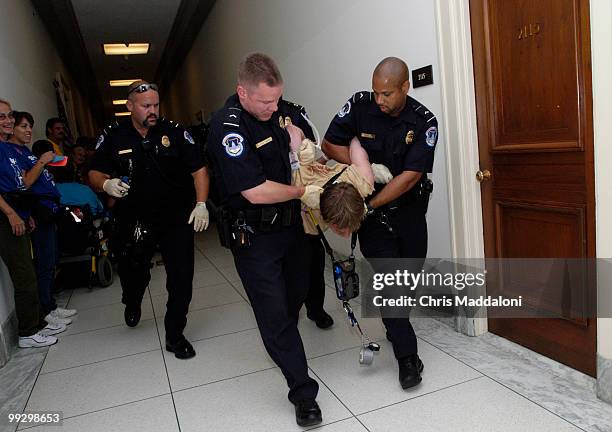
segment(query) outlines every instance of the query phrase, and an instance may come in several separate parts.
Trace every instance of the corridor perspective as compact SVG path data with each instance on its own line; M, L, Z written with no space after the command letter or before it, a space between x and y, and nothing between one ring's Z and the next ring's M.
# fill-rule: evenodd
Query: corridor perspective
M0 268L0 432L31 431L108 432L267 432L314 430L328 432L612 432L612 49L612 0L0 0Z

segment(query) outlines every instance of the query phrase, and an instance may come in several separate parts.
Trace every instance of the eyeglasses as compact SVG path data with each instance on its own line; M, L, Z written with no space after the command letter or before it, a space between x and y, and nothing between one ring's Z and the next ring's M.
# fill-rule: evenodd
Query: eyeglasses
M0 121L4 121L8 119L14 119L14 113L15 112L11 111L7 113L0 113Z
M151 90L158 91L158 87L156 84L150 83L145 83L135 87L128 91L127 95L129 96L132 92L141 93Z

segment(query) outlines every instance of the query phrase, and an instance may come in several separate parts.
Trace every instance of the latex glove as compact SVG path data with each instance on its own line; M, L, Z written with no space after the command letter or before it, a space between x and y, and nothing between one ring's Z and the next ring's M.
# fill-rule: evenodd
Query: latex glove
M393 178L393 177L389 170L385 165L381 164L372 163L371 165L374 176L375 183L386 184L390 182Z
M193 210L190 215L188 222L190 225L193 221L194 227L194 231L200 232L208 228L209 222L209 212L207 209L205 202L198 202Z
M130 186L117 178L111 178L113 179L108 179L104 181L103 186L103 190L109 195L118 198L122 198L127 196Z
M320 196L323 191L322 187L314 185L306 185L304 194L300 198L303 204L310 208L315 209L319 209L320 205Z

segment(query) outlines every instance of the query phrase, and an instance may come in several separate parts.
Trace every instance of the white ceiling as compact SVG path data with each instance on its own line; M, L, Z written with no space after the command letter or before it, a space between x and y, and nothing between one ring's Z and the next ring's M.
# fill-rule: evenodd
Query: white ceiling
M174 0L72 0L73 8L94 73L107 111L118 111L124 108L119 106L112 108L112 99L125 99L125 88L111 88L107 82L112 79L122 79L141 78L147 80L153 80L181 1ZM136 55L126 58L122 56L104 56L102 47L102 43L127 43L130 42L147 42L151 44L148 55Z

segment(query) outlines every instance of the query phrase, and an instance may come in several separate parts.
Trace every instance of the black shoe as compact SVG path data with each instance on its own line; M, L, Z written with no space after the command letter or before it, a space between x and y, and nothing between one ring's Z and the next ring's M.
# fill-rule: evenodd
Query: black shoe
M314 321L317 326L322 329L326 329L332 326L334 322L333 318L323 310L316 314L312 314L308 313L307 316L310 320Z
M130 327L135 327L139 323L141 316L141 311L140 304L136 306L126 306L124 313L125 323Z
M314 399L306 399L308 400L298 401L295 406L296 421L298 425L304 427L313 426L322 423L322 416L321 411L317 403Z
M399 380L403 389L407 389L418 385L422 380L421 374L424 368L423 362L420 359L417 354L414 354L402 359L398 360L399 368Z
M183 337L183 338L173 344L166 340L166 350L174 353L176 358L181 359L188 359L194 357L196 353L192 345Z

